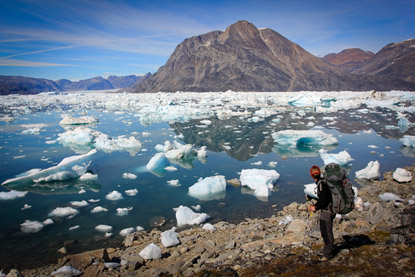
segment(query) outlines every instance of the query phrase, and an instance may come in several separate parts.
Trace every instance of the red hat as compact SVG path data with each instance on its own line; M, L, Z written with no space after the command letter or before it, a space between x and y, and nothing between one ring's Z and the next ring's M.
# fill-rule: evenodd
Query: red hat
M319 167L315 165L311 167L310 170L310 174L312 178L318 178L320 176L321 172Z

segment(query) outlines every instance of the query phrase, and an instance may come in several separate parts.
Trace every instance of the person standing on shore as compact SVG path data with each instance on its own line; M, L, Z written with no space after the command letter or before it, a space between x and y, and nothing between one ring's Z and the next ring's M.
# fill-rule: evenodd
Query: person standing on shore
M321 172L319 166L312 166L310 170L310 175L314 180L317 186L317 193L318 199L315 204L308 207L308 210L313 212L320 210L320 218L319 220L321 236L322 236L324 242L323 253L323 259L326 260L333 258L334 237L332 228L333 226L333 221L335 217L335 214L332 210L332 198L330 189L327 184L323 177L321 179Z

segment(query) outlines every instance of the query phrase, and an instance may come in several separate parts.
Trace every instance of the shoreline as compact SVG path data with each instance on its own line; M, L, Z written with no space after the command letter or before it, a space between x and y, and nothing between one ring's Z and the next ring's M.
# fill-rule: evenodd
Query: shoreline
M139 274L145 276L164 274L172 276L190 276L202 271L212 272L221 268L229 270L238 275L258 267L259 261L271 264L292 256L300 260L307 256L310 261L318 261L317 252L322 244L316 216L310 219L306 203L293 202L274 215L268 218L248 218L237 224L222 221L214 224L216 231L205 230L197 226L178 231L177 237L180 243L172 247L164 247L160 242L161 231L156 229L134 233L127 236L122 245L94 250L67 256L60 259L58 263L39 268L21 270L22 276L39 276L48 275L63 266L70 266L82 271L85 276L106 276ZM401 218L407 217L408 225L415 227L415 204L408 204L408 200L414 200L415 182L415 164L404 168L412 173L412 181L408 183L399 183L393 180L391 171L384 173L382 180L369 181L370 185L364 186L359 190L358 196L362 197L364 203L371 203L362 207L362 211L355 210L340 219L336 218L333 229L337 245L347 243L345 236L363 240L359 247L342 249L330 263L335 263L352 256L353 251L359 251L367 247L386 247L386 242L393 241L389 246L399 245L410 259L415 257L415 250L411 243L415 241L415 234L411 233L411 229L403 229ZM139 255L140 251L152 243L161 248L161 259L144 259ZM386 192L398 195L403 201L381 201L378 196ZM289 216L293 216L290 222L283 222ZM401 233L396 232L401 227ZM294 251L298 254L288 254Z

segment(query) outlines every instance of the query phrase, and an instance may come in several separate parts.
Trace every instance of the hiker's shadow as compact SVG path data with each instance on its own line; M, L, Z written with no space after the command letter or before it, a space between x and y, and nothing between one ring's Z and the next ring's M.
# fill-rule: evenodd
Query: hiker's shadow
M336 245L334 249L334 255L337 255L341 250L345 249L349 249L356 248L366 245L371 245L375 244L375 241L371 240L368 236L364 235L356 235L352 236L346 235L342 237L344 241Z

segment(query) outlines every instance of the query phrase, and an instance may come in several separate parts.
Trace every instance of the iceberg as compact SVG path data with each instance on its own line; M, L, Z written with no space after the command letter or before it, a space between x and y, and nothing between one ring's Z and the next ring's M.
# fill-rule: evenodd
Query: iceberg
M106 225L100 224L102 225L98 225L94 228L98 231L101 232L108 232L112 231L113 227L108 225Z
M161 233L161 242L163 246L167 248L168 247L174 246L179 244L180 242L177 237L178 233L176 232L175 232L177 228L176 227L172 227L171 229Z
M36 221L25 220L25 222L20 225L21 227L21 231L25 233L36 233L40 231L44 226L44 224L40 222Z
M117 191L112 191L112 192L106 195L106 199L111 201L115 201L123 199L123 198L122 194Z
M398 140L404 145L410 147L415 147L415 136L405 135L404 136L404 137Z
M319 151L321 159L323 160L325 165L329 164L330 163L336 163L340 165L346 165L354 160L346 150L342 151L337 154L331 154L327 153L327 150L321 149Z
M62 217L71 216L75 215L79 213L79 211L71 207L58 207L53 210L53 211L48 214L48 216L53 217Z
M186 225L192 225L199 224L203 222L207 219L211 217L205 213L197 213L193 212L190 208L180 205L176 210L176 218L178 227Z
M27 191L23 192L19 191L14 191L13 189L12 191L6 192L0 192L0 200L11 200L23 197L27 194Z
M121 230L119 234L124 237L128 235L129 234L133 233L136 229L133 227L129 227L131 228L126 228L122 230Z
M58 123L61 125L86 125L91 124L98 123L98 119L92 116L85 116L78 118L73 117L69 115L67 116L66 116Z
M255 191L254 195L258 197L265 197L265 198L269 196L269 189L273 188L274 183L277 181L280 176L278 172L274 170L252 169L245 169L241 171L240 180L242 186L246 186Z
M91 157L98 151L94 149L89 152L89 153L82 155L73 156L65 158L57 165L43 170L39 169L33 169L19 175L18 177L4 181L1 185L11 187L15 185L19 185L31 183L40 183L56 181L62 181L75 178L78 178L85 174L90 163Z
M411 172L408 171L402 168L397 168L393 173L393 179L397 181L398 182L403 183L410 182L412 179Z
M161 251L160 247L156 246L155 244L151 243L140 252L139 255L143 258L147 260L152 259L160 259L161 257Z
M154 155L147 164L146 166L147 170L154 174L155 175L160 177L164 176L165 172L166 172L165 168L170 165L170 162L166 157L164 153L158 153Z
M357 170L355 174L357 179L379 179L380 175L380 165L378 161L370 161L367 166L363 169L358 171Z
M333 135L324 133L323 131L317 130L283 130L285 131L280 131L272 134L272 138L274 139L274 142L280 144L280 145L293 146L293 145L298 147L304 145L320 145L318 146L334 145L338 144L338 141Z
M226 189L226 181L224 176L220 175L214 176L204 178L204 179L200 178L197 183L196 183L189 188L188 192L190 196L197 198L201 200L208 200L219 199L224 198Z

